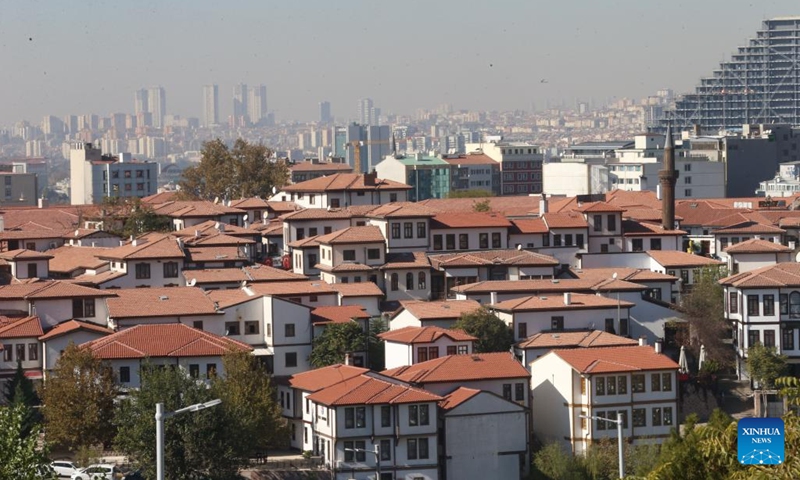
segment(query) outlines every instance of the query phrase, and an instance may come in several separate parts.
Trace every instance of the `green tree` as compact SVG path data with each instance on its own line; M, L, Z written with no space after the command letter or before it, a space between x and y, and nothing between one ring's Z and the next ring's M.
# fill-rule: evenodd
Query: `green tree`
M774 388L776 380L787 372L787 356L778 354L775 348L771 347L767 347L760 343L756 343L748 348L746 362L748 373L751 379L758 383L759 390L770 389Z
M367 347L370 369L377 371L381 371L385 369L385 342L378 336L382 333L388 330L386 323L380 318L374 318L370 320L369 326L368 343Z
M477 353L485 353L509 351L514 342L513 332L509 327L493 313L484 307L482 307L472 312L463 313L453 328L462 330L478 339L475 343L474 350Z
M471 189L465 190L450 191L447 196L447 198L479 198L492 197L493 195L491 191L480 189Z
M265 197L271 194L273 187L281 188L287 183L290 175L287 164L281 161L271 161L272 151L262 144L251 144L239 138L230 149L221 139L205 142L202 149L200 163L184 170L180 184L182 196L192 199L201 199L206 200L260 196Z
M44 478L55 479L56 477L49 465L47 444L39 445L39 426L35 424L27 435L24 431L25 429L26 407L20 405L9 407L0 407L0 479L31 480L39 480Z
M101 445L108 446L114 436L113 426L114 402L118 392L114 379L113 370L103 361L97 358L87 349L82 349L70 343L58 360L53 370L48 376L43 388L43 412L46 424L46 430L49 441L74 451L81 447Z
M485 199L480 201L475 201L473 204L473 211L483 213L491 211L491 205L489 199Z
M7 403L11 405L24 407L23 412L24 416L23 421L23 436L26 436L32 432L34 425L42 420L37 408L40 404L40 400L34 386L33 382L25 376L21 361L18 360L16 369L14 375L10 381L6 383L6 390L5 395Z
M130 213L125 221L121 234L125 238L132 236L136 237L148 232L168 232L172 230L172 221L168 216L156 214L152 207L142 203L138 198L132 201L132 207Z
M536 480L582 480L590 478L579 458L568 452L557 443L551 443L546 445L534 455L533 462L534 469L531 476Z
M326 326L322 334L317 337L313 340L310 362L313 367L318 368L344 362L345 353L366 351L367 337L359 324L355 322L349 322L347 323L333 323Z
M725 268L715 267L707 267L697 271L694 276L694 283L690 292L682 297L682 304L690 329L690 338L683 339L683 345L697 347L703 344L706 348L707 360L713 360L723 367L731 366L734 361L733 349L724 340L730 337L729 326L724 317L724 290L718 281L726 275Z

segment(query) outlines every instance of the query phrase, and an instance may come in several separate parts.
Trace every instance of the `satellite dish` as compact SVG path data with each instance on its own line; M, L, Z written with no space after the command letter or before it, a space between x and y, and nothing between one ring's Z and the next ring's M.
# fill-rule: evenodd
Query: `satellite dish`
M244 288L248 286L246 285L248 285L246 280L243 280L241 283L241 288Z
M215 197L214 202L212 203L217 204L219 203L219 197L217 197L219 196Z
M197 281L196 278L191 278L187 284L187 286L191 287L195 286Z
M272 188L272 193L275 194L277 193L277 189L274 185Z
M617 272L614 272L612 276L612 279L616 280L618 277L618 276Z
M518 251L521 251L522 250L522 246L521 244L517 244L517 247L516 247Z
M248 221L249 217L248 214L245 214L243 217L243 221L246 221L244 222Z

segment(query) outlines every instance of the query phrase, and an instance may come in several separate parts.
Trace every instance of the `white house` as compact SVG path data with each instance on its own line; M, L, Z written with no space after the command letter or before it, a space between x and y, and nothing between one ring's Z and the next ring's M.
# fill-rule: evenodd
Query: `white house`
M477 302L472 300L454 300L452 301L400 301L401 308L390 317L389 328L395 330L411 326L415 327L434 326L442 328L449 328L458 321L462 314L474 312L482 306Z
M0 310L8 312L19 312L38 316L41 321L42 328L46 330L66 320L76 319L94 323L106 327L108 315L104 298L116 296L114 292L94 289L66 282L51 280L9 285L0 287Z
M366 280L377 284L378 278L378 268L385 263L385 240L378 226L369 226L349 227L329 234L316 237L316 241L319 245L320 258L319 263L315 266L320 272L320 278L327 283L359 283Z
M40 343L38 339L42 334L42 325L38 316L11 316L0 316L0 353L3 357L0 366L0 391L6 392L6 382L14 376L19 361L26 377L33 379L42 379L42 355Z
M42 361L42 365L45 375L54 368L63 350L72 342L76 345L80 345L114 333L111 329L93 323L73 319L62 322L51 328L38 338L42 345L43 356Z
M475 212L467 213L459 213L449 212L436 215L431 221L431 251L442 251L471 250L502 249L508 248L508 231L512 224L501 214Z
M385 288L387 302L396 302L402 300L428 300L430 296L432 265L424 252L404 252L402 253L389 253L386 257L386 263L379 268L383 273L383 280Z
M588 252L618 252L623 251L622 222L622 213L624 209L606 202L594 202L580 206L577 211L582 212L589 225L589 239Z
M678 364L648 345L628 347L584 348L551 351L531 363L532 409L534 433L542 442L557 442L576 454L583 454L594 441L617 437L617 425L603 421L580 418L586 416L616 419L618 412L623 414L623 436L635 443L661 443L677 425L677 405L678 391L677 376Z
M378 227L386 240L387 251L392 253L422 251L428 250L430 243L430 237L431 219L436 215L435 211L423 205L416 203L401 202L382 205L368 213L370 223Z
M11 275L18 280L38 278L49 278L48 261L54 257L50 254L33 250L20 249L0 253L0 259L4 260L11 266Z
M635 346L639 345L639 341L599 330L576 330L574 331L549 331L534 333L527 338L515 344L514 348L515 354L522 364L528 367L533 361L551 351L557 349L584 348Z
M369 282L362 282L360 283L340 283L334 284L330 287L337 293L338 305L353 305L358 306L374 317L381 315L381 301L384 297L383 293L375 283Z
M443 355L467 355L473 353L473 343L478 339L460 330L447 329L431 326L425 327L406 327L381 333L379 337L384 341L385 359L385 367L389 369L421 362L438 358Z
M98 258L110 261L110 274L116 275L102 283L102 288L164 287L169 286L184 286L185 282L181 273L183 269L185 255L182 239L167 234L155 233L147 233L130 241L119 247L105 250L98 254Z
M290 201L304 208L337 208L361 205L380 205L392 202L404 202L407 198L407 193L412 187L408 185L390 180L378 178L376 173L339 173L317 178L286 186L279 192L269 199L272 201Z
M727 261L728 271L734 274L744 272L779 263L792 262L792 249L779 243L772 241L757 239L751 239L728 246L724 251Z

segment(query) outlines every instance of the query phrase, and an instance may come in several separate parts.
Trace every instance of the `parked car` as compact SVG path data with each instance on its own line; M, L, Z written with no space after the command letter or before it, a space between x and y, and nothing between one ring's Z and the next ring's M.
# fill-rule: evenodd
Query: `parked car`
M108 464L95 464L80 470L72 475L71 480L114 480L116 477L117 469L114 465Z
M135 470L137 471L130 472L123 477L123 480L145 480L145 477L142 475L141 470Z
M75 473L79 471L80 469L76 464L70 461L66 460L58 460L51 463L51 466L59 478L64 477L69 478Z

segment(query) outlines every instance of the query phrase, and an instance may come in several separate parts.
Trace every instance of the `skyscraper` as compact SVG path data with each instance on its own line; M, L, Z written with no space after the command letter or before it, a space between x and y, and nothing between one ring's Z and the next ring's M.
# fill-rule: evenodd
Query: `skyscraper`
M134 109L134 113L137 115L144 112L148 112L148 89L141 89L136 91L135 90Z
M203 112L202 117L204 126L207 127L219 124L219 108L218 85L205 85L203 88Z
M326 101L319 102L319 119L320 123L331 123L332 121L331 110L331 106L330 102Z
M374 118L373 116L375 112L373 100L370 98L363 98L358 101L358 109L359 119L358 123L362 125L371 125L377 122L377 118Z
M233 87L233 123L237 126L246 125L249 123L249 119L247 115L248 99L248 89L246 84L239 84Z
M249 119L252 124L262 124L267 115L267 92L265 84L249 88L249 93L247 105L247 112Z
M154 127L159 128L163 127L164 117L166 114L166 98L165 89L160 86L148 88L147 97L148 112L152 114Z
M687 94L678 98L675 108L667 110L661 124L662 128L669 125L678 130L686 129L698 124L706 128L740 127L744 124L761 123L782 123L794 125L800 124L800 83L797 79L797 66L800 61L800 16L774 18L763 21L762 27L746 46L740 46L728 62L722 62L719 68L714 70L712 76L702 78L694 93Z

